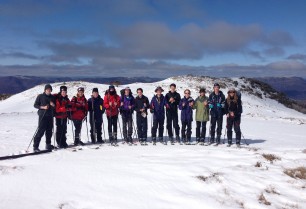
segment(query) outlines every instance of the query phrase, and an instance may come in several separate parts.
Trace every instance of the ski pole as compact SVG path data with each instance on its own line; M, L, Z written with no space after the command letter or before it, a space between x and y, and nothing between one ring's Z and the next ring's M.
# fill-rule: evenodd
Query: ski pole
M38 126L29 144L26 150L27 153L29 149L29 148L37 133L39 129L41 121L42 121L44 117L47 110L45 110L42 117L39 121Z
M242 133L241 131L241 136L242 136L244 140L246 145L248 146L249 145L246 140L243 134Z
M88 129L87 116L86 117L85 122L86 122L87 136L88 141L87 141L89 144L89 133Z

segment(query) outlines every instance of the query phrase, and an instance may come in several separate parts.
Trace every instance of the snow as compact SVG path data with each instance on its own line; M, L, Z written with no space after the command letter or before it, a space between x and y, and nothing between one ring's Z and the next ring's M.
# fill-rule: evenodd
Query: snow
M218 147L208 146L165 145L131 146L119 144L119 148L106 145L97 150L86 147L81 151L73 152L66 150L61 150L46 154L12 160L0 161L0 208L10 209L49 208L77 209L82 208L129 208L133 209L170 208L306 208L306 181L292 178L284 174L284 169L306 166L306 153L302 153L306 148L305 134L306 116L267 98L261 99L244 93L242 97L244 109L241 126L244 137L250 145L239 149L233 147L229 148L224 145ZM19 152L26 149L37 127L37 115L33 105L35 98L43 89L43 84L0 102L0 156ZM191 89L192 95L196 99L198 86L211 87L215 79L205 79L199 82L195 77L180 77L167 79L156 83L137 83L128 85L134 93L138 87L142 87L150 100L156 86L161 85L166 91L172 82L176 83L181 94L185 88ZM92 87L98 87L102 95L109 86L84 82L67 82L68 93L71 98L79 85L85 87L85 95L89 98ZM262 154L273 154L281 158L271 163L263 158ZM261 204L258 199L261 194L270 202L270 206ZM72 144L71 122L67 134L68 142ZM83 141L87 141L86 125L83 125L82 134ZM52 84L54 92L58 91L62 83ZM254 167L257 162L261 163L262 167ZM205 177L205 181L199 180L198 176ZM193 137L195 134L195 123L193 123ZM151 128L151 113L148 119ZM41 148L45 145L42 139ZM151 132L149 127L148 133L149 137ZM223 127L222 135L226 132ZM232 79L240 81L237 77ZM222 90L227 93L227 88Z

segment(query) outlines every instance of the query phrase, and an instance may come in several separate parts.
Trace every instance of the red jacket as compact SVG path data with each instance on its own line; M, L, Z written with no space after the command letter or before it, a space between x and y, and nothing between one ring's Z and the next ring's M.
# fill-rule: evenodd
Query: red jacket
M71 103L68 97L69 96L63 97L62 98L61 94L54 94L55 100L55 117L61 119L66 119L68 116L67 111L69 111L70 110L66 108L68 104L70 104Z
M85 96L79 97L74 96L71 101L72 107L72 114L71 119L74 120L83 120L87 115L88 110L88 106L87 99L86 100Z
M116 116L120 113L119 112L118 108L120 108L120 98L117 94L113 95L110 95L108 92L104 97L104 106L106 109L106 114L108 117L112 116ZM110 106L110 101L113 104L111 105ZM116 101L117 105L114 104Z

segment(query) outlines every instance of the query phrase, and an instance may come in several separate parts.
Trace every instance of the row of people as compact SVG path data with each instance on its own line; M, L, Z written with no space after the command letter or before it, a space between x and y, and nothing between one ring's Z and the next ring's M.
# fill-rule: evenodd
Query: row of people
M90 135L92 143L105 143L102 139L102 133L103 115L106 111L108 126L109 139L111 144L117 144L117 134L118 116L121 115L123 127L123 141L132 145L133 123L133 113L136 112L137 135L140 142L147 143L148 121L148 112L152 112L152 127L151 132L153 144L157 142L168 143L164 137L164 121L167 120L167 126L168 136L172 144L176 142L183 143L190 143L192 134L193 110L196 110L195 118L196 124L196 141L202 144L205 142L206 134L206 125L210 118L210 139L209 144L215 143L220 144L222 128L224 113L227 117L227 134L229 146L232 144L232 132L233 126L236 133L236 143L240 145L241 136L240 125L242 109L242 105L241 100L235 89L229 89L227 99L220 89L220 85L216 83L213 88L213 92L207 98L205 88L200 88L199 95L195 100L191 97L191 91L186 89L182 98L176 90L176 84L170 84L170 91L164 96L162 87L157 87L154 95L150 103L148 98L144 95L142 87L137 89L137 96L134 97L129 87L122 90L119 96L113 84L106 90L103 100L97 88L93 88L91 97L87 100L84 95L84 88L81 87L77 89L77 94L70 101L67 95L67 86L61 86L58 94L51 94L52 90L52 85L46 84L43 94L38 95L35 102L34 107L38 109L39 121L39 125L36 133L34 137L34 151L38 151L41 138L45 132L46 138L46 149L52 149L51 140L53 129L53 117L56 117L56 140L59 147L66 148L68 145L66 141L67 123L71 120L75 128L74 133L74 145L84 145L80 138L83 121L87 121L87 115L89 115L90 131ZM179 124L178 110L181 110L181 131Z

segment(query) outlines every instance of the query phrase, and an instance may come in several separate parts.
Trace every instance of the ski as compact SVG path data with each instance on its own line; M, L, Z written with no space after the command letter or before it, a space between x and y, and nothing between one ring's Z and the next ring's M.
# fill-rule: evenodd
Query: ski
M52 152L52 150L40 150L42 151L34 152L30 152L19 154L15 154L6 156L2 156L1 155L0 160L2 160L14 159L28 156L38 155Z

